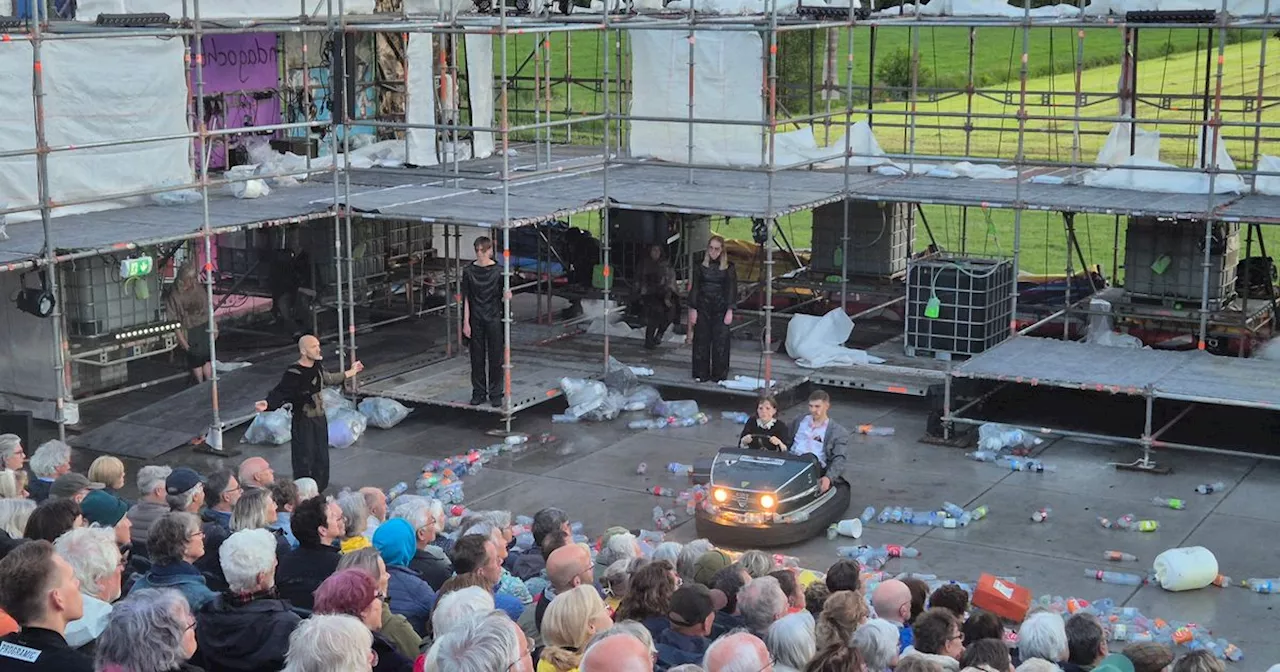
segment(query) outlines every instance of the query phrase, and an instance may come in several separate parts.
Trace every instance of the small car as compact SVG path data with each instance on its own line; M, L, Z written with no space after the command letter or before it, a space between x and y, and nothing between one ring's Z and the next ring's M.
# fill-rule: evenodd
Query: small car
M734 447L720 449L712 463L708 483L710 496L705 504L696 511L695 524L698 535L718 545L740 548L765 548L794 544L822 534L846 512L850 503L850 488L844 483L820 493L821 467L810 458L777 451L765 451Z

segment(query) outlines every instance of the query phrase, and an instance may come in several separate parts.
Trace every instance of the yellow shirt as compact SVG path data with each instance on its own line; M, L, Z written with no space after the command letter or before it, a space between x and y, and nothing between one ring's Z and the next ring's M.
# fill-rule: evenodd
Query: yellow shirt
M561 671L552 664L545 660L540 660L537 667L536 672L578 672L578 668L572 668L569 670Z
M371 543L367 538L362 535L347 539L342 542L340 546L340 553L345 554L350 553L361 549L370 547Z

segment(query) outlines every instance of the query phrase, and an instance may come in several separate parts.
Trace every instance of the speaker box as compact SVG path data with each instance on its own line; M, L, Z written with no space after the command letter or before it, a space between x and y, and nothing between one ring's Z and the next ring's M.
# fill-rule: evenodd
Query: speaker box
M356 89L358 61L356 55L356 35L339 36L331 41L328 48L330 64L330 97L332 121L343 124L356 116Z
M29 455L35 448L29 444L33 426L33 416L31 411L0 411L0 434L13 434L19 437L26 451Z

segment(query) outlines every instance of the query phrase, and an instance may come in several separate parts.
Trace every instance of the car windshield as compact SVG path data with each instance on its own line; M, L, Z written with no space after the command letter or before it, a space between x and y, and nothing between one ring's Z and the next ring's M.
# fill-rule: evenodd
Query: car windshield
M741 451L723 450L717 455L712 475L714 485L738 489L759 490L776 490L799 474L810 468L813 464L809 460L784 454L776 455L762 454L755 451Z

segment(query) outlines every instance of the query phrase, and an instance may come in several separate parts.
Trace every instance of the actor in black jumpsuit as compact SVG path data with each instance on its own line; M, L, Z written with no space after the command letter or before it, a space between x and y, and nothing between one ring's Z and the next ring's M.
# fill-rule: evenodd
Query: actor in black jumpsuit
M493 261L493 247L490 238L482 236L475 240L476 261L463 269L461 285L464 308L463 335L469 339L472 390L471 405L480 405L487 399L493 407L501 406L503 395L503 324L501 316L503 284L501 267Z
M364 366L357 361L344 373L325 372L321 365L322 356L319 340L312 336L304 336L299 342L300 360L288 367L276 387L269 392L266 400L257 402L256 409L260 412L278 409L285 404L290 404L292 413L291 465L293 479L308 477L315 479L319 491L323 492L329 484L329 455L328 424L321 392L325 386L338 384L362 371Z
M676 307L676 296L673 288L674 275L670 266L662 257L662 246L654 245L649 248L648 256L638 265L637 282L645 325L645 348L654 350L661 342L662 338L673 319L673 313Z
M692 334L692 372L694 380L716 382L724 380L728 376L730 353L730 326L737 292L735 267L728 261L724 248L724 239L713 235L708 244L707 253L702 263L694 267L691 293L689 299L689 321Z

